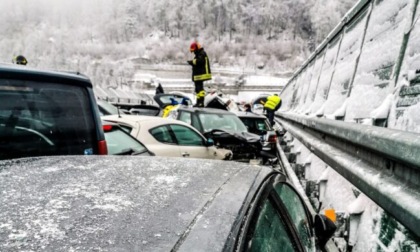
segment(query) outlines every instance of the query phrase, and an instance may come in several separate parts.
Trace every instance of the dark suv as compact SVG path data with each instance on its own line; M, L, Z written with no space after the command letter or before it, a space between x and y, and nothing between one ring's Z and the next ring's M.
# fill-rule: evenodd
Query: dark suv
M92 85L89 79L83 75L67 73L37 70L19 66L10 66L0 65L0 159L5 159L34 156L59 155L80 155L107 154L107 147L102 129L98 110L92 89Z

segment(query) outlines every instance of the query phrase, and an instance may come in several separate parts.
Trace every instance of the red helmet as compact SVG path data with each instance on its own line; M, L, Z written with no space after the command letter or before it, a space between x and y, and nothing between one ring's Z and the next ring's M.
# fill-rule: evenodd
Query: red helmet
M192 52L201 48L201 45L197 42L192 42L190 46L190 52Z

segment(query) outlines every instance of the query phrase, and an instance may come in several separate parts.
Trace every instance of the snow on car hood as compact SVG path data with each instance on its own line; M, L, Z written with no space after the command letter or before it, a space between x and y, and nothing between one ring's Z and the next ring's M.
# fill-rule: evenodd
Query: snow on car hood
M253 167L237 163L218 161L206 161L191 159L154 157L82 156L67 156L62 157L28 158L0 162L0 246L0 251L20 250L53 251L169 251L179 239L199 212L230 178L244 174L255 177L262 168Z

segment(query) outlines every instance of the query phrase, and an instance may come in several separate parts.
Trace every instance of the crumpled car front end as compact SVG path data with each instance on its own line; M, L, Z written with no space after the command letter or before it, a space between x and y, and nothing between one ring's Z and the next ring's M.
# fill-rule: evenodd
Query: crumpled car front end
M233 154L232 160L238 161L242 161L247 162L252 159L257 159L260 157L260 153L262 149L261 138L257 135L252 133L246 132L232 132L221 130L212 130L212 131L204 133L204 137L213 139L216 147L231 150Z

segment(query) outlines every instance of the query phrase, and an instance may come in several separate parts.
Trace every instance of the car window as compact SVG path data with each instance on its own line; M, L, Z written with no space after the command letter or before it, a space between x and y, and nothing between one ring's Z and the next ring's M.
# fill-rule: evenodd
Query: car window
M174 133L175 136L178 144L180 145L197 146L204 146L204 142L202 137L194 131L191 129L181 125L170 125L171 128Z
M261 134L264 132L271 130L271 129L265 119L259 118L252 118L240 117L241 121L247 126L249 132L257 134Z
M166 125L165 126L161 126L150 130L151 135L158 141L164 143L175 143L175 142L170 133L169 130Z
M294 252L293 244L289 237L287 233L286 228L279 215L275 209L270 201L267 199L258 207L257 212L257 216L252 218L257 218L254 227L251 227L251 234L247 240L247 247L246 251L256 252L263 251L273 251Z
M105 138L107 142L108 154L112 155L119 154L123 153L130 149L134 152L142 153L142 152L146 151L146 147L121 129L117 127L114 127L112 131L106 132L105 133Z
M191 113L189 112L181 112L180 115L179 120L189 124L191 125Z
M213 114L201 113L199 116L201 122L203 126L203 132L208 132L214 129L226 130L230 131L241 132L246 132L247 130L246 126L243 123L236 115L226 114Z
M132 133L130 132L134 129L133 128L125 125L120 125L122 124L118 125L126 132L128 133Z
M97 100L97 103L100 113L101 116L106 115L115 115L119 114L118 109L118 108L110 103L107 102L102 100Z
M192 124L191 124L193 127L201 132L204 132L200 123L200 121L197 115L193 114L191 116Z
M73 155L94 154L96 149L96 131L92 107L87 89L81 87L54 83L47 83L13 80L0 80L0 159L19 157L53 155Z
M296 228L301 241L304 246L307 250L312 250L313 244L312 244L310 228L310 224L304 204L300 197L294 189L292 189L290 185L285 183L280 183L275 186L275 190L278 195L284 204L292 220L292 221Z

